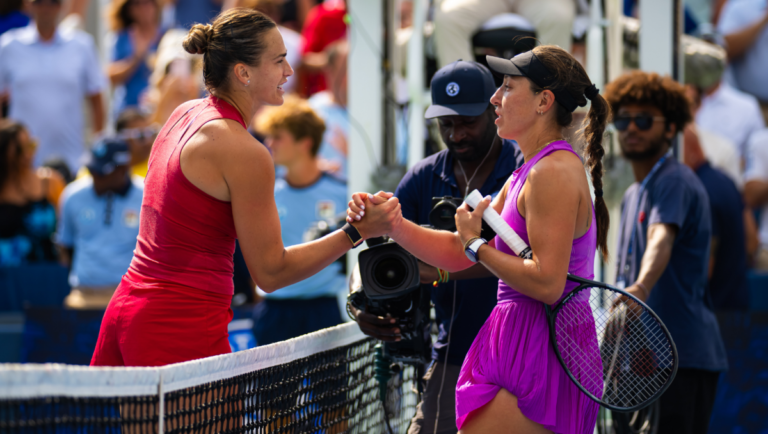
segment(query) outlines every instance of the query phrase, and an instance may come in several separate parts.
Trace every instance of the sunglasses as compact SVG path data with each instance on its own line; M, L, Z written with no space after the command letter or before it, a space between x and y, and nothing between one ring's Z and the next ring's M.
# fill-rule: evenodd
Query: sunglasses
M647 115L628 116L614 116L613 123L616 129L620 131L624 131L629 128L630 122L634 122L638 129L644 131L649 130L655 121L663 121L667 120L663 117Z

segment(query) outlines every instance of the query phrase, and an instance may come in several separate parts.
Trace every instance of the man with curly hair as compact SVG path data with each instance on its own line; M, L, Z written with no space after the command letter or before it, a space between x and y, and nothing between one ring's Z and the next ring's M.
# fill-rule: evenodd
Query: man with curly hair
M637 71L622 76L607 86L605 97L612 109L623 155L631 164L636 181L627 190L622 201L617 264L617 284L647 303L661 318L671 333L678 349L679 367L675 381L660 399L660 420L659 433L706 433L714 402L719 373L727 369L726 353L707 289L707 275L712 231L709 200L705 188L692 170L677 161L670 151L676 136L692 118L683 86L669 78L653 73Z

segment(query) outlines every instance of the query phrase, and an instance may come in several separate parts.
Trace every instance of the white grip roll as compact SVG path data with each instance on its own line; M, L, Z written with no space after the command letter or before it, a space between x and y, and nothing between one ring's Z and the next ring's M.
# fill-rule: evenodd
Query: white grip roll
M530 248L508 224L501 217L490 205L483 213L483 218L496 233L519 257L527 259L532 258L532 252ZM474 190L465 198L465 202L475 209L483 199L482 195L478 190Z

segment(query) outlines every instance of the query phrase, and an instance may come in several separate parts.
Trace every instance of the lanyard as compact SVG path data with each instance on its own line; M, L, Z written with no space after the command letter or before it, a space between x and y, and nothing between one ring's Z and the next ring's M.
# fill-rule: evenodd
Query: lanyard
M625 260L624 268L621 272L621 276L625 279L629 276L624 275L629 271L636 240L636 235L638 228L638 221L642 196L648 184L664 163L670 154L665 154L653 167L647 176L642 181L638 190L635 214L632 223L631 237L627 249L627 254Z

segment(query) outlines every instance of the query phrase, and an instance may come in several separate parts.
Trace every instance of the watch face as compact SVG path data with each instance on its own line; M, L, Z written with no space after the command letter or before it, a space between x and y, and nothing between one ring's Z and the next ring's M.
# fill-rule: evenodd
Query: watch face
M469 260L473 262L477 262L477 258L474 251L469 248L468 247L465 251L465 253Z

